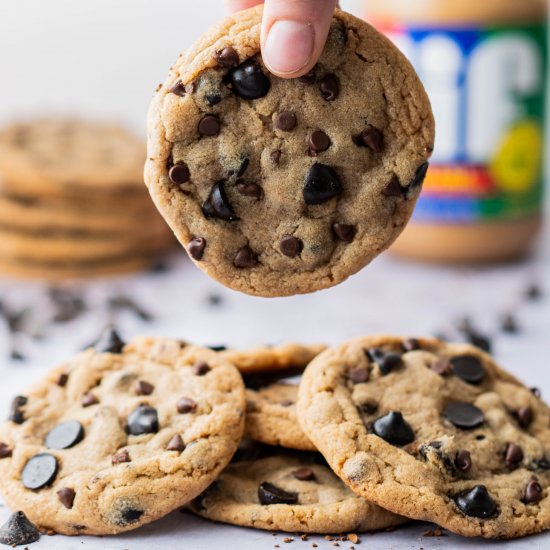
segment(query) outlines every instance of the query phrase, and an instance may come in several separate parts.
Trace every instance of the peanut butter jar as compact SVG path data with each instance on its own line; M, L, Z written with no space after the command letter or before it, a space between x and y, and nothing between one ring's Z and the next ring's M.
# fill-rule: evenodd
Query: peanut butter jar
M397 254L428 261L451 262L491 262L516 259L528 252L542 225L543 191L544 124L547 75L547 1L543 0L367 0L361 3L364 17L388 35L410 59L422 78L432 102L438 131L430 170L413 219L392 250Z

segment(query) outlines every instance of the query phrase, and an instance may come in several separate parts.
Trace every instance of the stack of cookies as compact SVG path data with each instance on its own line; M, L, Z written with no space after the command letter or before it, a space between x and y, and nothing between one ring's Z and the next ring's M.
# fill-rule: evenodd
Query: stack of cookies
M32 277L55 280L71 277L88 277L125 272L146 267L173 244L171 233L156 211L143 184L142 174L145 152L143 143L118 126L94 124L75 120L52 119L11 125L0 133L0 273L20 277Z
M181 506L207 519L242 526L296 533L352 533L393 527L413 519L429 521L460 535L511 539L550 528L550 410L536 391L530 390L494 363L489 355L470 345L444 343L438 340L367 336L331 349L293 345L240 352L229 350L217 352L169 339L139 338L126 345L111 331L101 342L50 373L37 387L13 401L10 418L0 429L0 486L9 506L21 512L13 516L5 532L38 534L25 515L42 529L71 535L120 533L146 524ZM305 370L301 379L279 380Z

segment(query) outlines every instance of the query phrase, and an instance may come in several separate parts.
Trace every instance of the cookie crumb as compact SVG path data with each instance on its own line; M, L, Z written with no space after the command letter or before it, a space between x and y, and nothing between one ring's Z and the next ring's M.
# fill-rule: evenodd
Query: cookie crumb
M347 539L351 542L355 544L358 544L359 542L359 538L357 534L352 533L347 535Z
M295 540L292 538L288 537L284 539L283 538L283 542L288 544L289 543L293 542Z

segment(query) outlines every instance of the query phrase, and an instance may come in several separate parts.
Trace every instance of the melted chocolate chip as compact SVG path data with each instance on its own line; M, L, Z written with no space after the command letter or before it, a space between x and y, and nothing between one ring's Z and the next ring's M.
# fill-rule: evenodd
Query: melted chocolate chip
M297 119L295 114L289 111L281 111L275 118L275 127L281 131L290 132L294 130L297 124Z
M246 246L239 250L235 257L234 262L234 266L238 268L250 268L254 267L258 264L258 260L257 256L250 247Z
M319 82L319 88L323 97L327 101L333 101L337 99L339 95L340 91L340 85L338 77L334 74L330 73L325 75Z
M260 503L264 505L279 504L296 504L298 500L298 494L294 493L288 492L268 482L265 481L260 484L258 490L258 496Z
M118 354L122 353L125 343L120 337L115 329L111 327L107 327L98 340L94 347L95 351L99 353L107 353Z
M319 163L315 163L310 169L306 177L303 194L306 204L311 205L317 205L322 204L335 197L339 196L343 191L341 183L334 169L329 166Z
M0 443L0 459L3 459L8 458L12 456L12 449L5 443Z
M309 139L309 143L310 153L315 157L318 153L326 151L331 145L331 141L328 135L324 132L320 130L317 130L310 135Z
M176 434L171 439L167 445L166 450L171 451L183 452L185 449L185 445L180 435Z
M206 362L202 361L198 361L194 364L193 369L193 374L197 376L203 376L205 375L211 370L209 366Z
M533 420L533 410L529 407L522 407L515 411L514 415L516 418L519 424L523 429L527 429L531 424Z
M18 511L10 516L6 523L3 524L0 528L0 544L2 544L13 547L31 544L39 540L40 534L35 525L31 523L22 511Z
M212 188L209 196L202 208L205 217L210 218L218 218L227 221L235 221L239 220L238 216L236 215L230 202L226 194L224 183L223 181L218 181Z
M83 407L87 407L92 406L99 403L99 401L97 397L91 392L87 392L82 398L81 400L81 404Z
M355 227L353 225L349 225L337 223L334 223L332 227L334 234L340 241L345 242L350 242L354 239L356 231Z
M354 139L355 143L360 146L366 147L373 151L373 152L380 153L384 150L384 137L382 133L377 129L372 126L367 127L361 134Z
M314 481L315 479L315 475L312 469L306 467L302 467L298 469L297 469L292 472L292 474L297 480L304 481Z
M56 381L56 384L61 387L65 387L67 383L69 378L68 374L64 373L63 373L59 375Z
M10 413L8 417L8 420L14 423L19 424L23 424L25 420L23 411L21 409L26 405L28 401L27 397L23 396L16 396L13 400L10 407Z
M197 408L197 403L192 399L188 397L181 397L177 402L176 406L179 413L182 414L194 413Z
M235 187L238 193L246 197L257 199L261 199L263 195L263 191L261 187L254 183L238 183Z
M128 430L131 435L138 435L156 433L159 431L159 423L157 410L151 407L145 405L141 405L128 416Z
M303 242L299 239L291 235L284 235L280 242L280 249L282 254L290 258L294 258L300 255L303 249Z
M364 383L368 381L369 377L369 369L365 367L360 367L352 369L348 373L348 378L351 382L355 384Z
M523 461L524 455L523 451L521 447L514 443L509 443L506 448L504 456L506 464L508 468L513 469L517 468L519 464Z
M55 479L58 469L57 459L52 455L48 453L41 453L29 459L23 468L21 475L23 485L28 489L33 490L37 490L50 485Z
M232 92L236 95L244 99L251 100L258 99L264 97L268 94L271 87L271 83L269 79L263 72L259 65L253 59L249 59L229 72L225 80L231 87Z
M170 181L176 185L180 185L185 183L190 180L190 172L188 167L184 164L176 164L170 168L169 173L169 177Z
M76 494L73 488L64 487L59 489L56 493L60 502L68 509L72 509L74 502Z
M472 466L472 461L470 452L466 450L459 450L456 454L454 462L455 467L462 472L466 472L470 470Z
M74 420L59 424L48 433L45 439L45 444L48 449L67 449L72 447L79 443L84 437L84 429L80 422Z
M485 369L482 363L477 357L470 355L463 355L451 358L450 362L453 367L454 374L466 382L475 385L480 384L483 380L485 376Z
M378 365L382 375L387 375L394 370L402 366L403 366L402 357L400 353L390 351L386 351L378 348L375 348L367 350L367 355L371 361Z
M414 441L415 437L414 432L409 424L405 420L400 412L391 412L386 415L379 418L373 423L372 429L374 434L380 437L392 445L401 446L408 444Z
M228 46L220 50L215 52L213 56L219 66L229 68L233 68L239 65L239 56L236 50L232 46Z
M458 428L466 430L474 429L482 425L485 420L483 412L477 407L468 403L461 402L447 404L443 410L443 414L452 424Z
M136 395L142 396L146 396L150 395L154 392L155 386L146 381L141 380L139 381L138 381L136 385L135 390Z
M398 177L394 175L391 179L385 186L382 190L382 195L389 197L402 197L405 191L401 185Z
M172 87L169 91L169 92L178 96L183 97L186 95L186 88L183 84L182 81L177 81Z
M216 136L219 134L221 127L220 121L218 117L213 115L205 115L200 121L198 125L198 131L201 136L206 137L211 137Z
M543 489L540 483L534 475L533 477L526 486L524 495L523 502L527 504L531 504L539 502L543 496Z
M444 358L440 358L431 364L431 369L436 373L442 376L450 375L453 371L453 368L451 364L448 360Z
M466 515L471 517L475 517L483 519L489 518L496 515L497 511L497 506L495 502L489 494L486 487L482 485L477 485L469 490L461 493L454 497L455 502L460 511Z
M201 261L203 257L205 249L207 244L205 239L200 237L195 237L189 242L188 247L188 252L191 257L196 261Z
M116 465L118 464L131 462L131 458L128 450L127 449L123 449L119 451L112 455L111 462L112 460L112 465Z

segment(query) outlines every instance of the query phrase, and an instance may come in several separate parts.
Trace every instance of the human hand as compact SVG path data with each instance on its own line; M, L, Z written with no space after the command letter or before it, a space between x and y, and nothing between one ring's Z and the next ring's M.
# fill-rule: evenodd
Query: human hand
M338 0L265 0L265 5L262 25L261 40L263 61L269 70L274 74L283 78L294 78L304 75L313 68L322 53L328 34L333 13ZM225 0L227 9L232 13L263 3L263 0Z

